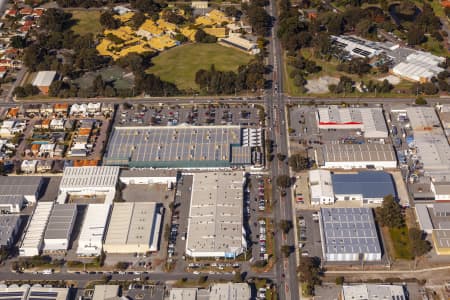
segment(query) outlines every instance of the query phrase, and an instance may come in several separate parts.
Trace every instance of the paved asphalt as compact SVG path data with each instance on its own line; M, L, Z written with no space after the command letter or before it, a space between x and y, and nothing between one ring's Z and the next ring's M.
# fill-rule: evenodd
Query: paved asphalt
M278 25L277 19L276 2L272 0L268 8L269 14L273 17L274 23L271 31L270 42L268 46L269 53L268 57L269 61L269 65L273 65L272 82L272 88L266 92L265 97L269 132L269 138L277 145L276 152L288 155L286 135L287 136L285 113L285 100L282 94L283 88L283 75L282 52L279 40L275 38ZM292 229L286 236L279 230L275 229L276 233L275 238L275 244L280 246L276 247L276 275L279 288L280 299L300 299L299 286L297 275L297 265L296 256L293 252L287 259L282 256L281 249L281 245L295 246L295 237ZM287 193L286 197L281 198L280 193L277 188L273 188L274 210L275 224L281 220L287 220L295 222L292 217L292 201L290 192ZM283 162L274 159L270 165L272 178L272 183L276 185L276 178L280 175L289 175L289 167Z

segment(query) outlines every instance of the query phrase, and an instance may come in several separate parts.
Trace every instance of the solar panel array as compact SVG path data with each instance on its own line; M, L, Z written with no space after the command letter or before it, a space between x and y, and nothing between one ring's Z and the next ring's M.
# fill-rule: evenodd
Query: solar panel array
M335 254L356 253L360 254L369 253L381 253L381 249L373 216L371 209L367 208L321 208L321 221L325 240L323 241L326 253L337 253Z
M228 166L233 162L246 164L250 162L250 148L247 148L241 152L233 150L239 157L232 159L231 146L236 147L240 147L241 143L241 130L240 126L223 126L151 127L115 127L112 134L104 160L106 165L124 165L133 166L140 165L150 167L165 167L176 166L183 167L187 165L191 166L200 165L210 162L212 166ZM248 155L243 153L248 151Z

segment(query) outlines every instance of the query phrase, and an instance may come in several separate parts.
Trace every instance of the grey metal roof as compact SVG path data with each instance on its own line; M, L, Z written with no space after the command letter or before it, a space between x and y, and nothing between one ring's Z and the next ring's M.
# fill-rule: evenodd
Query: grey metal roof
M0 246L6 246L15 238L12 236L16 228L20 226L20 215L0 215Z
M443 214L450 213L450 203L434 203L433 206L433 210L435 214Z
M324 161L334 162L338 162L369 161L367 162L374 161L372 162L381 161L397 161L392 145L388 144L324 144L323 149Z
M118 165L148 167L193 167L197 166L226 167L232 163L241 164L247 164L250 158L250 151L246 149L248 156L237 149L231 150L231 146L238 148L241 144L241 126L179 126L173 127L143 126L141 127L115 127L112 133L104 160L106 165ZM233 154L237 156L233 159Z
M36 194L42 181L42 177L36 176L0 176L0 195L32 195Z
M56 76L56 71L41 71L39 72L38 72L33 82L33 85L36 86L50 86L52 82Z
M382 197L392 194L395 198L397 195L396 190L390 173L379 171L363 171L355 174L332 174L332 180L334 193L338 195L353 194L362 194L364 198L384 198Z
M347 253L381 253L381 249L379 241L372 211L368 208L321 208L321 220L324 239L323 243L326 253L344 254Z
M24 201L24 199L23 195L0 195L0 205L14 205L19 204L17 205L22 205Z
M45 233L44 239L70 239L72 228L74 222L77 214L77 204L58 204L54 206L49 219Z

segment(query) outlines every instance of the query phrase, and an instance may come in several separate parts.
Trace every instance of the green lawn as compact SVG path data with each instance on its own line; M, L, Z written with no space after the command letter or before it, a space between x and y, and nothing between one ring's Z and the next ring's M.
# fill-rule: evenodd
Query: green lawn
M410 242L408 232L408 227L404 226L400 228L390 228L389 231L392 243L395 250L395 258L402 259L406 259L408 260L413 259L413 256L410 249Z
M161 77L162 79L176 84L178 88L186 90L191 89L197 90L197 86L195 83L195 75L198 70L203 69L208 69L214 63L216 70L227 71L237 71L238 66L247 64L252 58L252 56L234 49L215 44L189 44L171 49L164 52L152 59L153 66L146 71Z
M95 35L102 32L102 27L99 21L100 17L100 11L80 10L74 10L69 12L72 13L72 19L75 20L75 25L71 29L76 33L82 35L89 33L93 33Z

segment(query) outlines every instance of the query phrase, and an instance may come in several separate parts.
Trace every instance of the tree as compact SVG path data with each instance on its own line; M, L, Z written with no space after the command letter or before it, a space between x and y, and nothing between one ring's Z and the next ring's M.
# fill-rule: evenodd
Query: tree
M415 104L418 105L427 105L427 103L426 99L421 96L418 96L415 100Z
M26 39L20 36L13 36L10 41L11 42L11 46L14 48L22 49L25 48L26 44Z
M61 32L67 29L70 25L70 20L72 16L70 13L67 13L60 9L54 8L48 8L40 18L39 21L41 28L39 29L49 32Z
M293 227L292 221L288 220L281 220L279 223L279 227L286 235Z
M291 184L291 180L289 176L287 175L279 175L276 179L276 183L278 187L283 188L289 188Z
M292 249L293 247L289 245L285 245L281 246L281 251L284 257L289 257L290 253L291 255Z
M234 277L233 281L236 283L241 283L243 282L242 273L240 271L236 271L234 275Z
M277 153L277 157L280 161L284 161L286 159L286 155L285 155L281 153Z
M408 233L410 241L411 249L412 254L416 257L419 257L424 255L430 251L431 250L431 246L429 242L428 241L424 239L424 235L422 231L414 227L409 229Z
M204 30L200 29L199 28L195 34L195 41L199 43L215 43L217 40L217 38L211 35L207 34Z
M100 23L104 28L109 29L117 29L119 26L119 21L114 18L114 14L110 11L106 11L100 15Z
M137 29L145 22L146 18L144 13L140 12L135 12L131 19L131 21L133 29Z
M309 166L309 162L308 158L301 154L295 154L290 156L288 162L289 162L289 166L294 170L292 171L298 172L302 171L308 168Z
M336 285L343 285L343 284L345 280L346 279L342 276L337 276L339 277L336 277L335 281Z
M404 226L404 218L402 214L400 206L396 200L394 199L393 195L388 195L383 198L383 202L381 207L376 207L376 214L378 222L383 226L386 226L390 228L398 228Z
M308 295L312 295L314 291L314 286L321 283L320 274L321 276L320 263L320 259L317 257L302 257L301 262L297 270L300 275L300 281L304 282L305 286L304 292Z
M423 30L419 27L415 25L414 25L408 30L407 35L407 40L408 44L413 46L416 45L423 43L426 39Z
M117 262L115 267L120 270L126 270L128 267L129 263L125 262Z
M200 276L198 279L198 284L202 284L206 283L206 282L208 278L207 276Z

